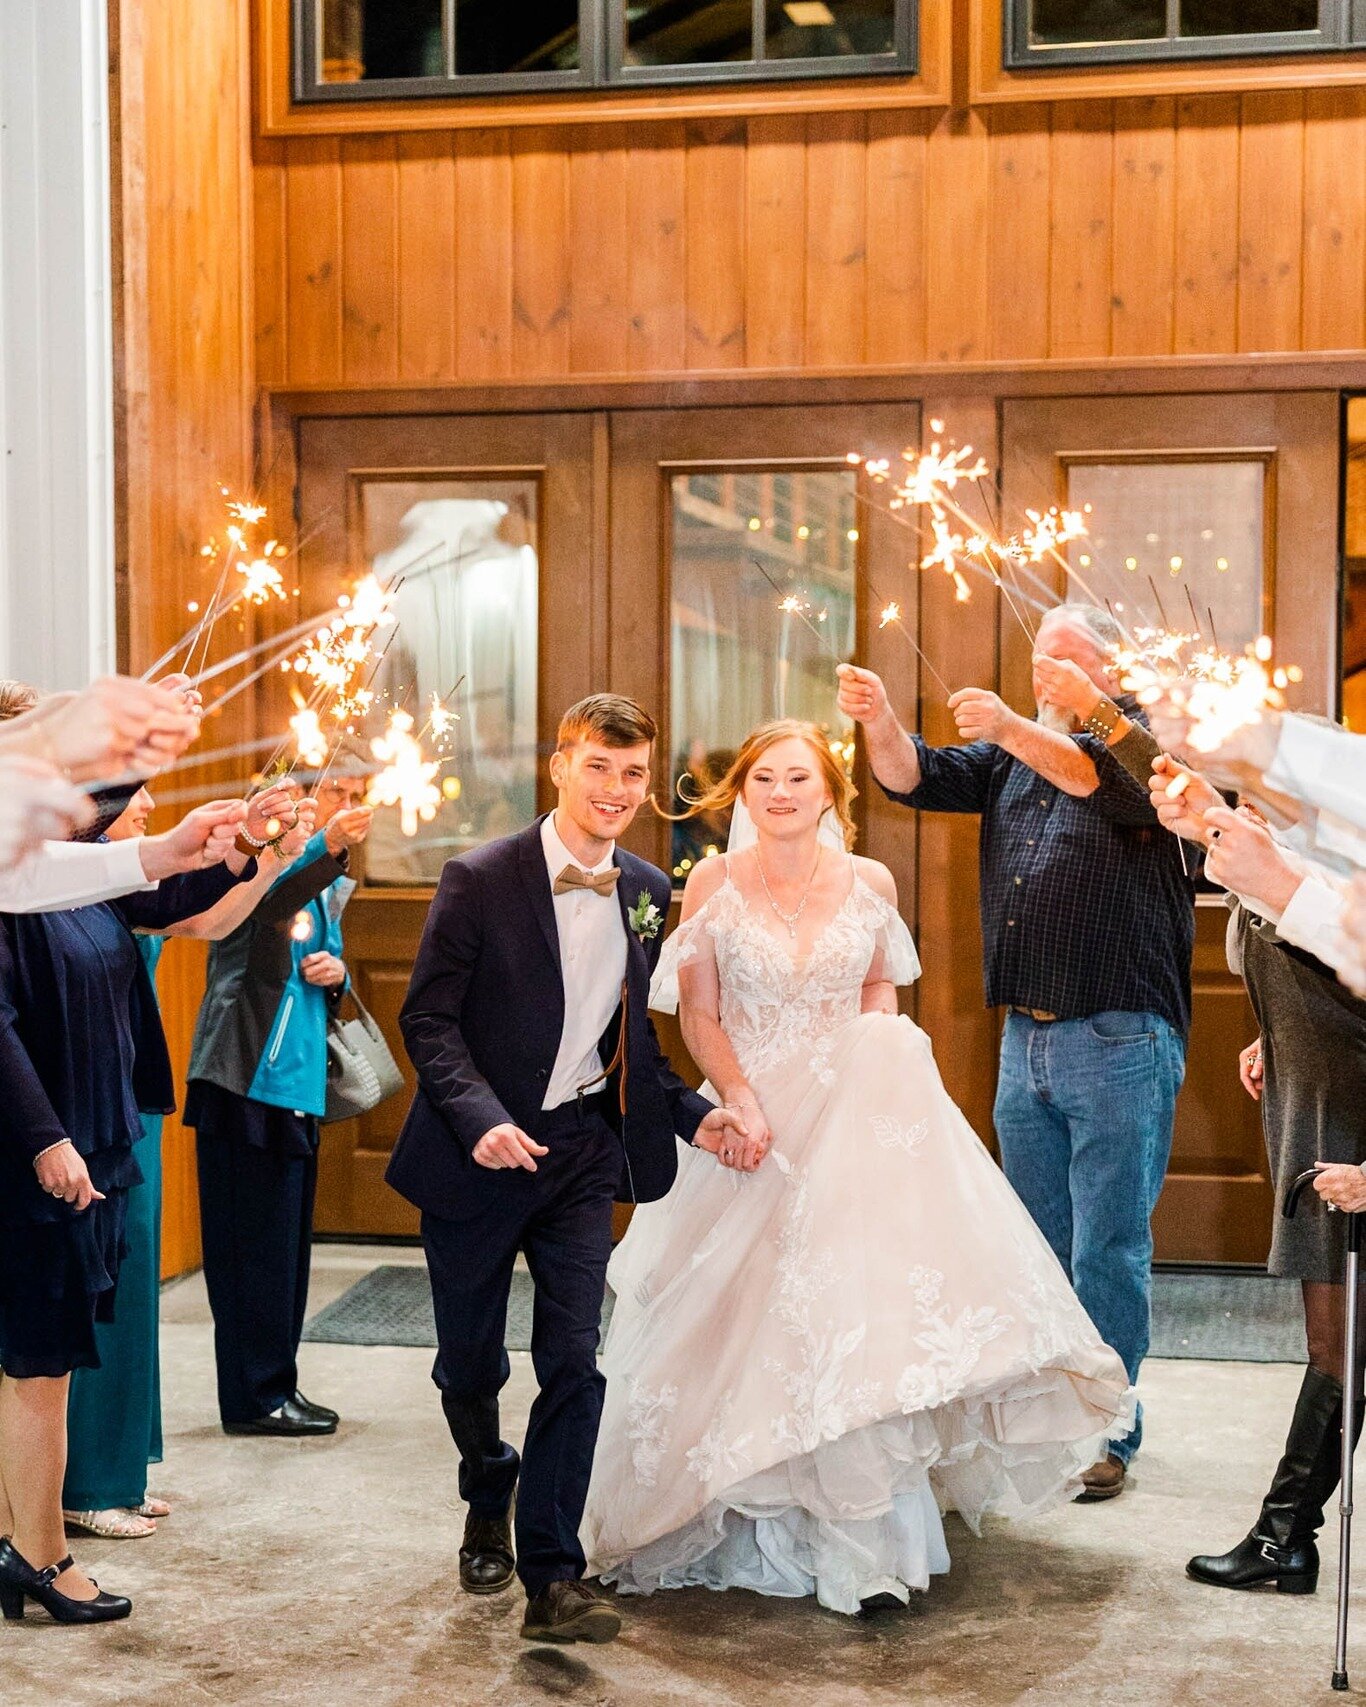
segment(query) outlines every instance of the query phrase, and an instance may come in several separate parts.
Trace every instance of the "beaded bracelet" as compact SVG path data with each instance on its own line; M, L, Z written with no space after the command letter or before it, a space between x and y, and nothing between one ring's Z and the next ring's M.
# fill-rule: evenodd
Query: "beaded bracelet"
M66 1138L48 1146L39 1152L32 1158L34 1167L46 1155L72 1142L69 1138Z

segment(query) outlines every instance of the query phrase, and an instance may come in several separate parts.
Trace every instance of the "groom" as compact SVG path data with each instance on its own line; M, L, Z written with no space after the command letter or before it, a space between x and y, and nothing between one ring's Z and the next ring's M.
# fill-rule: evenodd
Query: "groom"
M563 717L550 767L558 807L532 827L447 862L428 917L400 1021L419 1087L387 1172L388 1183L422 1211L421 1231L431 1279L439 1347L433 1374L460 1458L460 1492L469 1509L460 1558L461 1585L468 1593L494 1594L519 1574L529 1597L521 1635L535 1641L610 1641L620 1630L620 1615L581 1583L586 1561L578 1540L605 1387L595 1361L615 1199L648 1202L666 1194L676 1173L675 1133L715 1152L727 1127L744 1134L740 1118L690 1091L666 1064L648 1017L648 990L671 897L666 874L616 846L648 796L655 721L631 699L599 693L576 704ZM501 1438L498 1395L510 1372L503 1338L511 1279L518 1250L523 1250L535 1289L531 1351L540 1390L531 1410L522 1456ZM516 1551L509 1520L516 1488Z

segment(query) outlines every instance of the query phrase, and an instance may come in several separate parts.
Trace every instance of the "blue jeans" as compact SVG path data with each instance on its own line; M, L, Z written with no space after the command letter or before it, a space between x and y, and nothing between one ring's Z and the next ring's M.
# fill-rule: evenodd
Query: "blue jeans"
M1037 1022L1015 1011L1008 1014L1003 1035L994 1119L1005 1174L1053 1249L1103 1340L1118 1353L1133 1383L1149 1345L1152 1243L1150 1220L1164 1180L1170 1152L1175 1102L1185 1071L1185 1040L1166 1020L1153 1013L1110 1011L1071 1021ZM1127 1464L1139 1447L1142 1432L1141 1411L1134 1431L1109 1449Z

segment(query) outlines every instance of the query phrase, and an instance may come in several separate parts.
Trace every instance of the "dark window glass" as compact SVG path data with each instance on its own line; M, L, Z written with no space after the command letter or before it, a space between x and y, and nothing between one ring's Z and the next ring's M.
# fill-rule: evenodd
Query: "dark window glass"
M1031 42L1046 45L1091 43L1159 39L1166 35L1166 0L1035 0L1031 7Z
M579 0L455 0L455 61L457 74L466 75L575 70L579 65Z
M1180 11L1180 27L1182 36L1207 36L1312 31L1319 29L1319 0L1182 0Z
M648 0L634 4L629 0L625 6L626 34L626 65L676 65L744 61L754 57L753 14L750 0L666 0Z
M442 23L442 0L322 0L322 81L342 82L439 77L446 71Z
M784 59L884 54L894 51L894 0L766 0L765 58Z

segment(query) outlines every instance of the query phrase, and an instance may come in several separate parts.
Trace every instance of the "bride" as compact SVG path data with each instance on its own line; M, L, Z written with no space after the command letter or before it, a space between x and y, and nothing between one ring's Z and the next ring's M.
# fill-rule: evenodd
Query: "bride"
M714 1154L682 1145L678 1180L665 1200L640 1207L608 1273L617 1301L604 1355L606 1400L583 1528L590 1568L628 1593L694 1585L803 1596L845 1613L904 1602L949 1565L939 1507L954 1507L975 1531L986 1512L1022 1514L1077 1488L1079 1474L1132 1425L1132 1399L1120 1359L1101 1342L1045 1241L942 1085L926 1035L896 1011L895 987L919 976L918 960L887 868L852 854L851 786L815 725L780 720L752 732L728 774L692 810L746 809L758 839L693 869L679 927L662 952L651 1001L660 1011L680 1008L684 1040L720 1100L743 1113L747 1136Z

